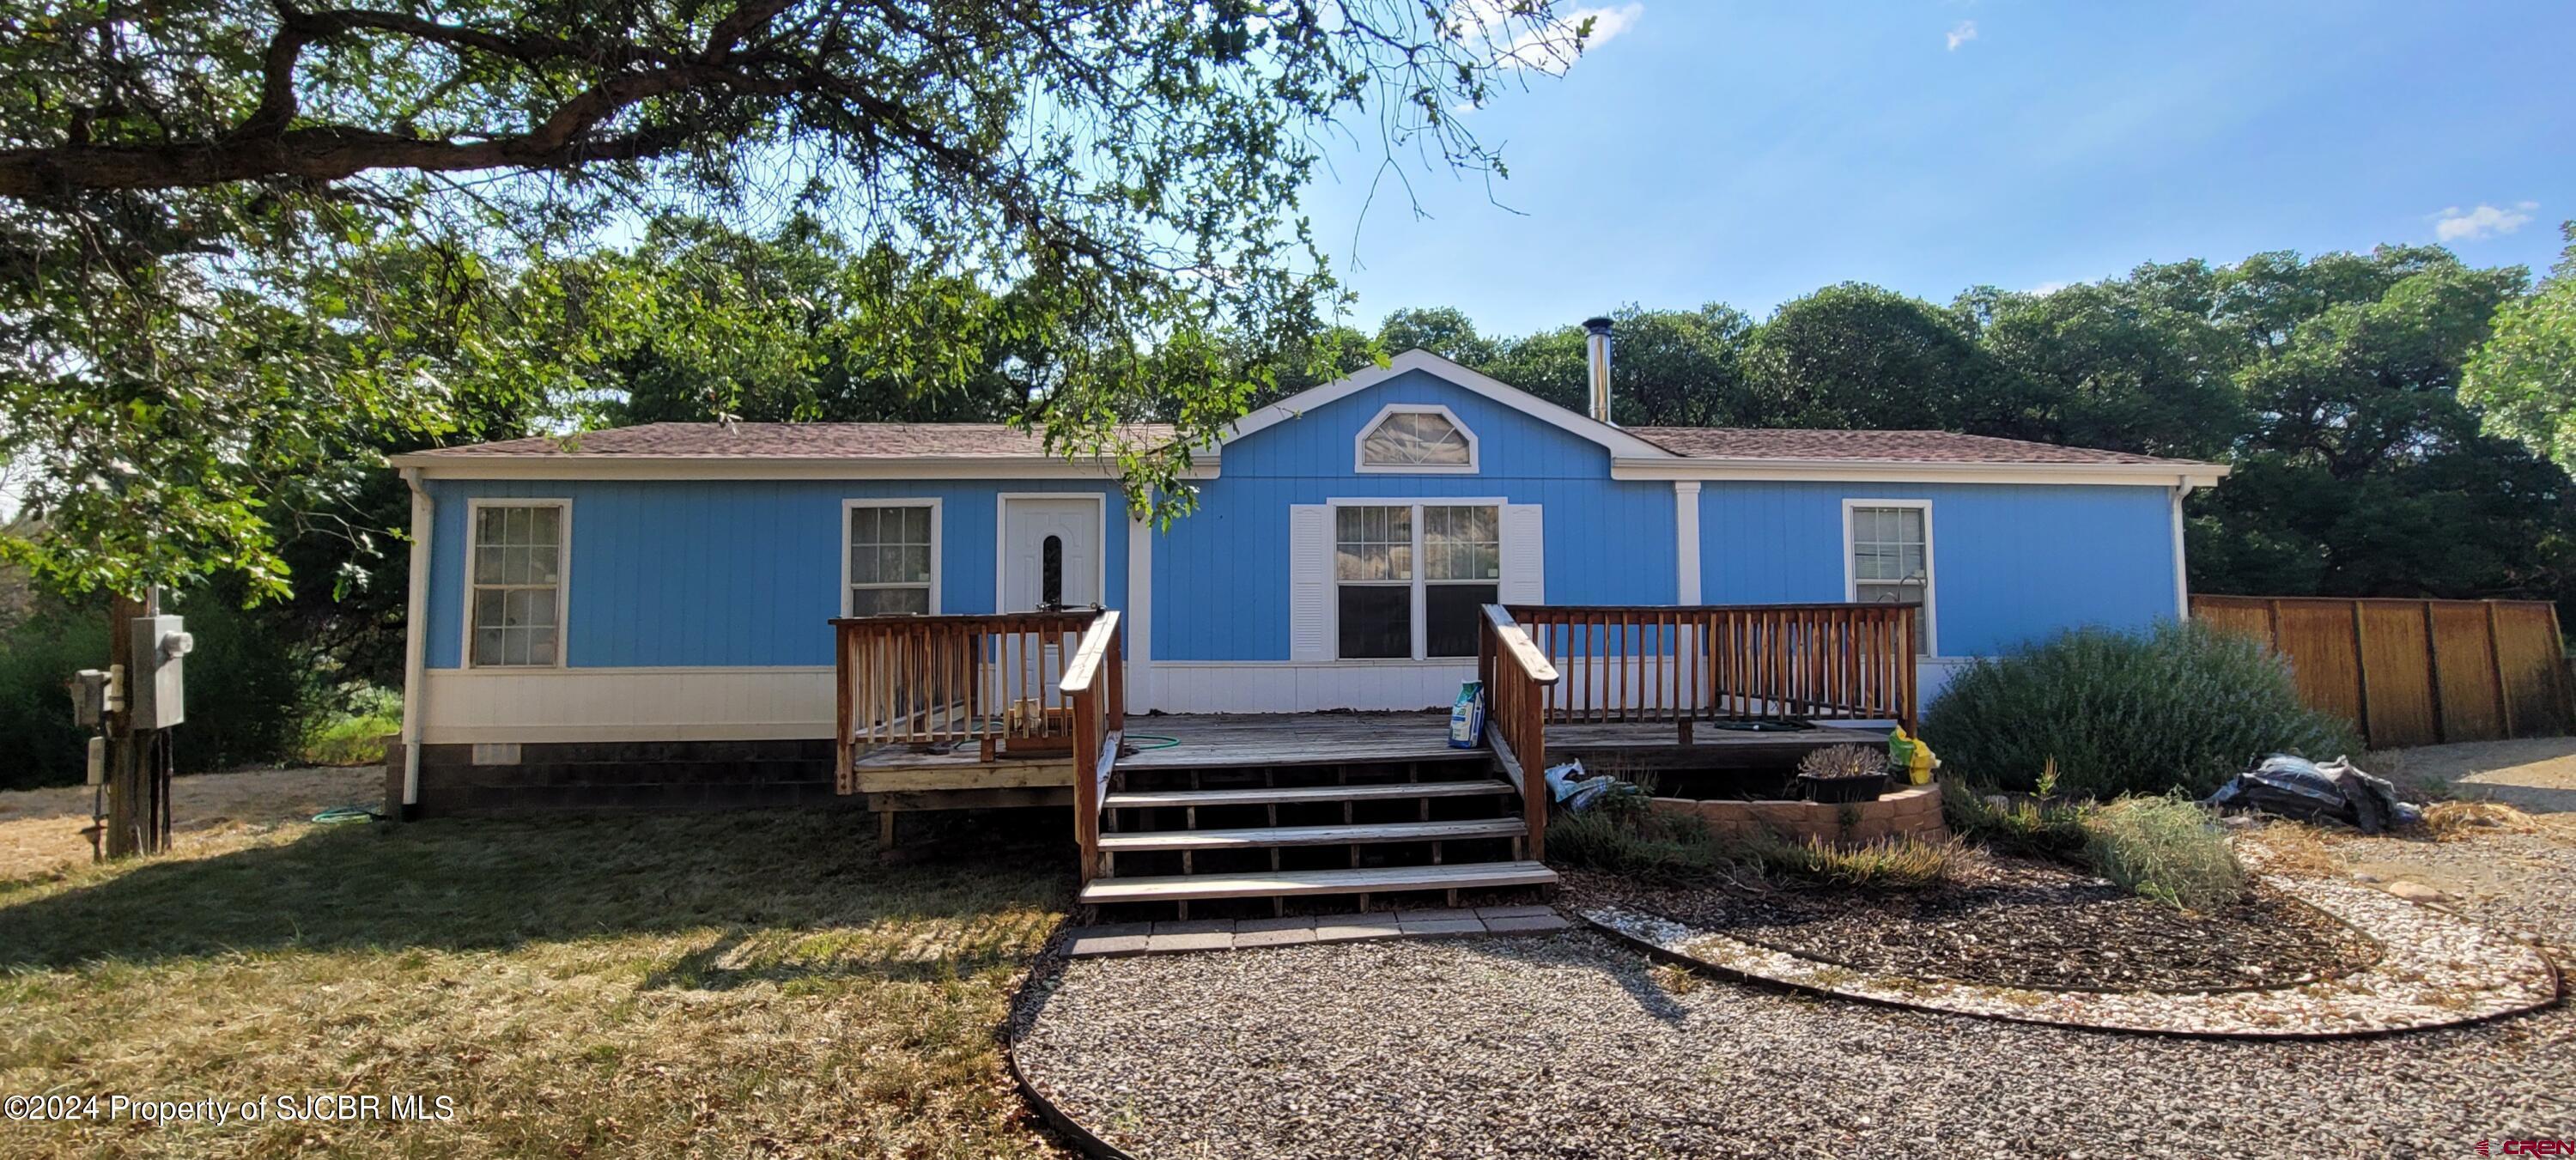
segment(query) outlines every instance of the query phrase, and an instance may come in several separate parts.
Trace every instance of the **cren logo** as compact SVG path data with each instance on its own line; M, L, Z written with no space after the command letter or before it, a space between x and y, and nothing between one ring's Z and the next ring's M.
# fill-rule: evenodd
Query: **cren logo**
M2481 1157L2487 1157L2491 1155L2490 1146L2490 1141L2486 1139L2482 1139L2475 1144L2476 1153Z

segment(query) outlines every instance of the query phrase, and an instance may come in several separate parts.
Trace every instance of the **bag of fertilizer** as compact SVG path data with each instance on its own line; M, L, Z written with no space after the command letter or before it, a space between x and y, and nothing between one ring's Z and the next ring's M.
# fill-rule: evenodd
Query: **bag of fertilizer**
M1464 749L1473 748L1479 744L1485 720L1485 710L1482 685L1480 681L1468 681L1463 684L1454 703L1450 720L1448 742L1451 747Z

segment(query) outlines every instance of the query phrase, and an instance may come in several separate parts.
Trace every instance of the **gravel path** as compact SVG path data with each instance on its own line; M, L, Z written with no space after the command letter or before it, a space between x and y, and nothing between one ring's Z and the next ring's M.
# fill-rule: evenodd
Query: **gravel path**
M1669 994L1643 959L1589 932L1554 937L1359 944L1076 962L1030 989L1033 1018L1016 1050L1030 1080L1085 1126L1142 1157L1547 1156L2466 1156L2478 1139L2557 1136L2576 1128L2576 1016L2565 1007L2472 1029L2329 1043L2224 1043L2109 1035L1819 1001L1711 981Z
M2576 738L2552 737L2464 743L2374 752L2364 756L2363 767L2384 776L2421 785L2446 784L2451 792L2462 797L2490 797L2535 813L2576 811Z

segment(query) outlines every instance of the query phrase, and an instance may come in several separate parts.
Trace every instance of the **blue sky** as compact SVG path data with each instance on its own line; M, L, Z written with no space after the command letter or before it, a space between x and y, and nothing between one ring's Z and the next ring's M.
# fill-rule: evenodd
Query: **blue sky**
M2548 267L2559 247L2557 222L2576 215L2576 104L2564 50L2576 40L2576 4L1979 2L1710 4L1673 0L1584 0L1611 31L1560 79L1538 78L1468 116L1480 139L1501 145L1512 175L1489 202L1481 179L1413 175L1428 220L1417 219L1392 185L1362 214L1376 153L1347 149L1305 201L1322 247L1359 300L1353 320L1367 327L1398 306L1458 305L1489 334L1522 334L1618 306L1690 307L1716 299L1763 317L1781 302L1835 281L1868 281L1942 302L1974 283L2026 289L2116 275L2142 261L2443 241L2473 264Z

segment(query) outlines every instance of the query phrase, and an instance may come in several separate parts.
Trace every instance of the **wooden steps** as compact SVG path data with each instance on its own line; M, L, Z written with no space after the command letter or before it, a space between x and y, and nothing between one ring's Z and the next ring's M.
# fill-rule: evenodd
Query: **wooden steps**
M1105 809L1291 804L1510 794L1516 792L1510 784L1494 779L1468 781L1381 783L1269 788L1190 790L1119 791L1108 794L1103 804Z
M1551 885L1559 880L1557 873L1534 861L1511 861L1443 865L1115 878L1097 879L1080 892L1082 904L1324 895Z
M1517 818L1500 819L1199 830L1184 830L1102 834L1099 845L1105 851L1246 849L1293 846L1348 845L1523 837L1527 825Z

